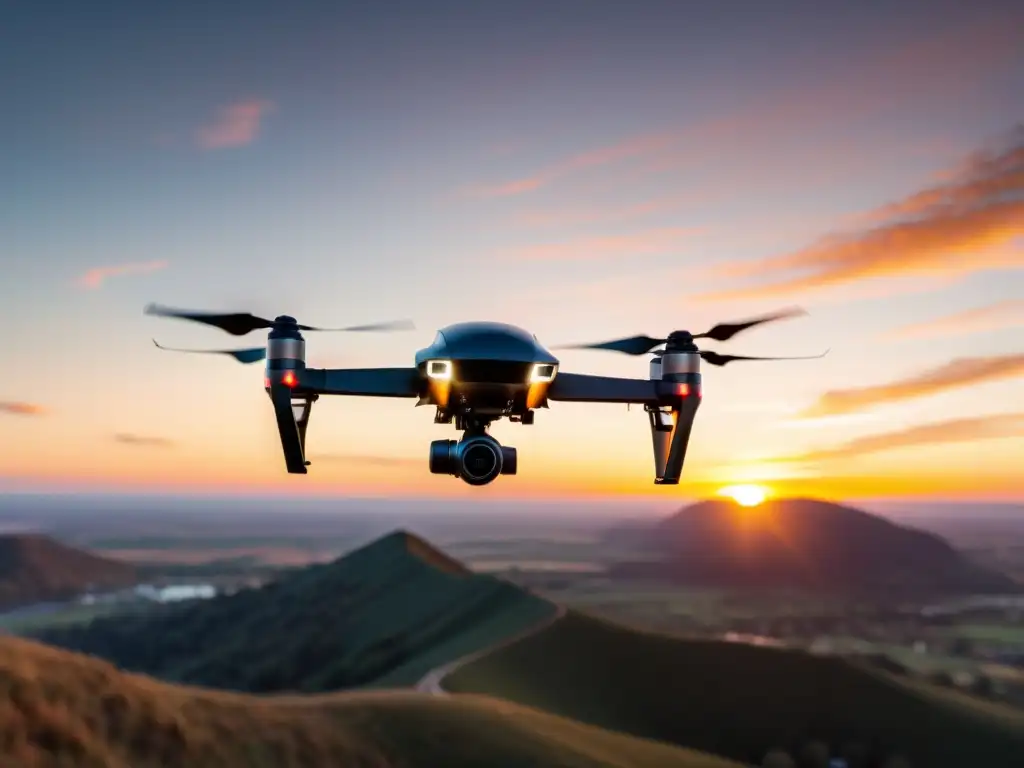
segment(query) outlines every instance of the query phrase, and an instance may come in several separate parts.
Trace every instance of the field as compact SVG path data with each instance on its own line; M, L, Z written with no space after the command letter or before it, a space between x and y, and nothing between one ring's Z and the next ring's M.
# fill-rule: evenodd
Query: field
M452 691L491 694L605 728L679 744L757 764L772 747L794 750L812 740L821 740L837 751L855 742L883 757L900 750L913 764L935 768L983 765L987 768L1015 768L1024 749L1024 713L893 676L837 658L817 657L796 651L672 637L636 631L572 612L544 631L457 670L443 684Z
M429 764L457 768L487 765L496 768L549 765L571 768L739 768L735 763L590 727L510 703L478 696L438 698L416 693L378 692L301 697L256 697L168 685L145 677L121 673L103 662L13 638L0 638L0 764L31 768L165 768L302 767L395 768Z

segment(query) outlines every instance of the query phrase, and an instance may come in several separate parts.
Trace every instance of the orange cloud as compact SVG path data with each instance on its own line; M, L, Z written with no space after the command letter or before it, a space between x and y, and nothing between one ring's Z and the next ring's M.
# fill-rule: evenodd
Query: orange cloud
M827 461L843 459L900 448L938 444L948 444L1000 438L1024 436L1024 413L1011 413L949 420L921 425L898 431L867 436L850 441L835 448L815 451L789 458L779 459L781 461L798 463Z
M1024 126L1014 131L1010 147L1006 151L975 156L964 174L879 209L872 218L879 224L855 234L830 236L817 244L797 252L746 263L729 265L717 271L731 277L762 276L773 277L795 272L802 274L767 284L704 295L704 300L730 300L775 297L868 278L942 273L963 275L996 268L1024 268L1024 248L1018 238L1024 237Z
M46 410L43 406L32 403L20 401L0 401L0 413L24 416L39 416L44 414Z
M79 278L79 284L86 289L96 289L102 286L106 279L113 277L131 274L141 274L154 272L167 268L168 261L159 261L129 263L113 266L105 266L93 268L89 270Z
M885 335L892 338L903 339L914 339L944 337L1000 330L1024 325L1024 299L1017 300L1012 299L986 306L902 327Z
M244 146L255 140L258 135L262 119L274 107L270 101L252 99L235 103L221 108L215 120L197 131L197 141L203 149L218 149Z
M695 228L670 227L642 231L623 235L612 235L588 237L511 249L507 255L518 260L543 261L586 260L612 256L638 256L669 252L680 248L684 239L702 231Z
M883 384L864 387L829 391L823 394L816 404L803 412L802 416L812 418L850 413L878 405L937 394L961 387L1006 379L1024 375L1024 354L1013 355L955 359L939 367L905 379Z

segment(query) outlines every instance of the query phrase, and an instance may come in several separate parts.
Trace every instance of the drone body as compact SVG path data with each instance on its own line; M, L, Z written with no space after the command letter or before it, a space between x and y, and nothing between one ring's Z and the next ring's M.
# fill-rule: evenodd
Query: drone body
M663 339L637 337L583 347L612 350L639 356L663 345L651 361L648 379L622 378L559 372L560 361L529 332L511 325L488 322L459 323L439 329L432 344L415 352L414 366L404 368L324 369L306 367L304 331L325 330L298 324L294 318L282 315L271 321L240 314L223 315L180 311L151 306L146 313L204 322L239 336L257 328L270 328L266 347L241 350L174 350L227 354L246 364L266 360L264 385L273 405L288 473L307 474L306 432L313 403L322 395L407 398L435 409L435 424L452 424L463 433L460 440L434 440L429 449L429 466L431 473L453 475L474 486L488 485L501 474L517 474L517 449L501 444L487 432L492 422L505 418L526 425L533 424L536 409L548 407L551 401L633 404L644 406L652 438L656 484L677 485L680 479L694 419L702 397L701 359L718 366L734 360L773 359L726 356L698 349L693 339L703 337L725 340L747 327L794 314L790 312L733 325L721 325L697 337L680 330ZM334 330L364 331L396 329L394 323Z

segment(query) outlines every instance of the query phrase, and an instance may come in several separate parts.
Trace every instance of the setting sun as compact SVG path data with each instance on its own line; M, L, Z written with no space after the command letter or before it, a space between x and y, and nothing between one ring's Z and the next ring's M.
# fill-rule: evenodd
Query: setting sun
M731 498L743 507L753 507L759 505L767 498L768 492L764 486L751 484L743 484L739 485L734 485L723 488L719 491L719 495Z

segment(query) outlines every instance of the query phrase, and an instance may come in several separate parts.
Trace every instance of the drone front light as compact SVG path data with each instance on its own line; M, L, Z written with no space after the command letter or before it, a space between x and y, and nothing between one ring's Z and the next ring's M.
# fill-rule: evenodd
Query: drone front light
M530 383L542 383L551 382L554 378L557 372L557 366L553 364L537 363L532 367L530 378Z
M284 385L290 388L294 388L297 384L297 378L294 372L289 370L284 373L281 380Z
M428 378L436 380L445 381L451 380L452 376L452 362L449 360L429 360L426 366L426 374Z

